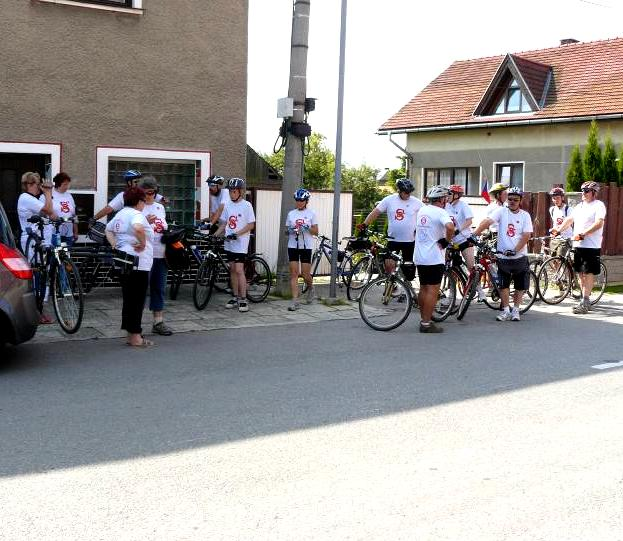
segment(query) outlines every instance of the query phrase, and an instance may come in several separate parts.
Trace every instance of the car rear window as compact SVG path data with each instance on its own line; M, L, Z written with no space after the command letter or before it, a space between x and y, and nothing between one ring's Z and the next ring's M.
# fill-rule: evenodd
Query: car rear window
M11 231L8 219L3 208L0 203L0 243L1 243L12 248L16 247L13 235Z

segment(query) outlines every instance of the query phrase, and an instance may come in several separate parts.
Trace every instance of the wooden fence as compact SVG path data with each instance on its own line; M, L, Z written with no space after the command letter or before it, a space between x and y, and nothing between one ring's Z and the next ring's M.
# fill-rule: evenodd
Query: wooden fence
M619 187L614 182L604 186L603 185L597 197L604 202L607 210L602 247L602 255L623 255L623 213L621 208L623 204L623 187ZM533 222L535 236L546 236L551 226L551 221L549 211L551 204L551 198L547 192L525 192L522 202L522 208L531 214ZM575 196L579 200L581 193Z

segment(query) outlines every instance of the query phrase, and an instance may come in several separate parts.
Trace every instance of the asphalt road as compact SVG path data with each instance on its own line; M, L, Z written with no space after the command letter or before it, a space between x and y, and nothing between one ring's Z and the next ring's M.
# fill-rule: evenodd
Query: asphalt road
M373 332L357 320L274 327L237 329L176 335L149 350L133 350L112 340L25 345L4 352L0 370L0 540L111 539L242 539L593 540L623 540L623 370L619 367L597 369L592 366L623 360L622 319L615 314L585 319L532 312L520 323L495 323L491 311L477 306L462 322L448 321L444 335L419 335L415 317L393 333Z

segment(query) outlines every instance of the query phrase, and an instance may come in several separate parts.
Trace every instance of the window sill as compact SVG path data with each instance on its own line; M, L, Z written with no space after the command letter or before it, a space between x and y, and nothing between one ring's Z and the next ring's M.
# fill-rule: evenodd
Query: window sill
M118 13L122 13L136 15L141 15L144 13L144 9L136 8L131 8L111 6L107 5L82 2L78 0L34 0L35 2L42 3L46 3L70 6Z

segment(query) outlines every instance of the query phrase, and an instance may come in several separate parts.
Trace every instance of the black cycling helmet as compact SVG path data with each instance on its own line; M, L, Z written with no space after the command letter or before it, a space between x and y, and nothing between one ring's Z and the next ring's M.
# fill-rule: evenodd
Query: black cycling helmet
M213 175L209 177L206 181L209 186L221 186L224 184L225 178L221 176L217 175Z
M411 180L405 178L401 178L396 181L396 187L399 192L401 192L412 193L415 189Z

